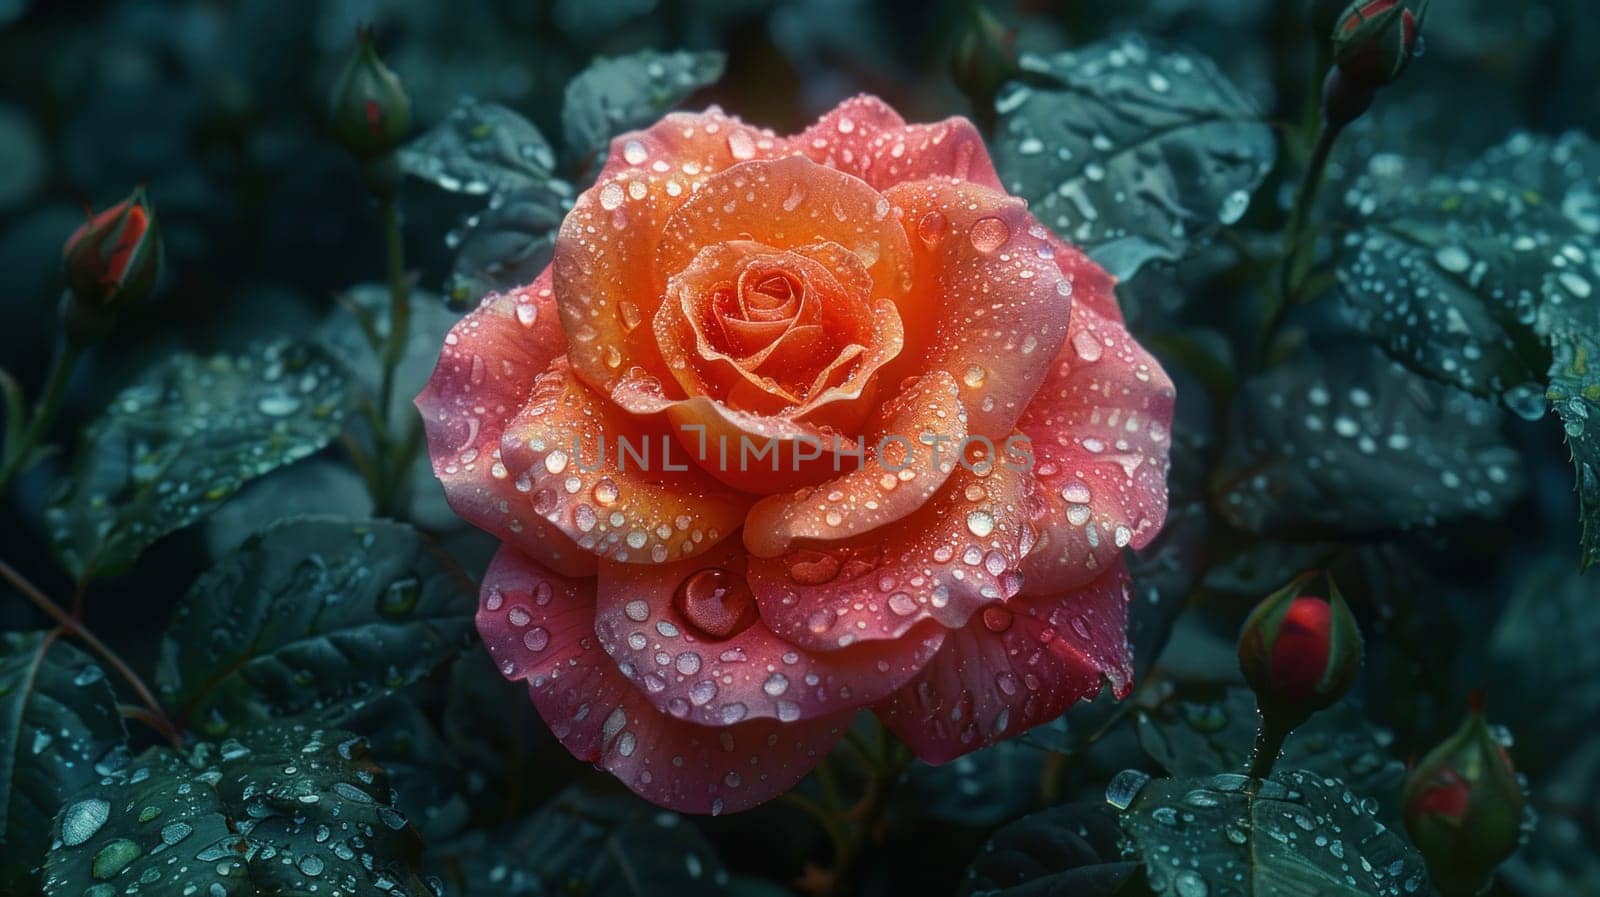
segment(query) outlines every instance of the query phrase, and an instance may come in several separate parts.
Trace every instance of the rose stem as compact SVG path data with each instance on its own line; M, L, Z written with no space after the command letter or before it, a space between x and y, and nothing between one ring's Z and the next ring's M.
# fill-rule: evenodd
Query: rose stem
M0 468L0 489L4 488L15 475L20 472L34 448L48 430L58 412L72 374L83 351L83 346L77 341L63 336L57 343L48 372L44 389L34 409L27 428L15 444L7 444L4 464Z
M126 681L150 713L150 718L145 720L176 747L181 746L181 739L160 705L143 681L126 662L81 623L63 610L4 560L0 560L0 575L31 603L55 620L62 630L80 640Z
M404 250L395 194L391 189L378 195L381 223L386 251L390 304L389 327L382 355L382 375L378 412L381 428L379 453L380 487L375 498L377 514L389 514L415 444L409 437L401 438L396 432L391 409L398 365L404 356L409 336L411 303L409 284L405 273Z
M1272 715L1261 713L1262 722L1258 730L1247 774L1251 779L1264 780L1269 776L1282 751L1283 745L1293 727L1284 725Z

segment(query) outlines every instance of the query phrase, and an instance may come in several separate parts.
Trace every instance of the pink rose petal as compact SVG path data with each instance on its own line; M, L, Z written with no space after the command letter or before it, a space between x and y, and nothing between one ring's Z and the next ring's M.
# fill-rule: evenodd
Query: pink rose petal
M766 718L714 728L675 719L657 710L618 670L594 637L595 579L569 579L550 572L508 547L501 547L485 575L477 621L479 631L503 676L527 682L534 704L553 733L573 755L606 769L643 798L677 811L696 813L736 812L757 805L791 788L825 757L854 719L855 709L789 724Z

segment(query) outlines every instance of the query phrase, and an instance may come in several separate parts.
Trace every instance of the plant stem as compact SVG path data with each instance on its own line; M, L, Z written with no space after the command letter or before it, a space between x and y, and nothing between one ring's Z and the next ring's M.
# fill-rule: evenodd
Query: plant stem
M404 357L410 333L411 301L409 284L405 271L403 242L395 196L391 190L377 194L386 252L390 303L387 332L381 351L382 375L375 427L377 444L374 461L377 485L374 494L375 513L381 516L392 515L407 470L419 442L414 419L409 418L405 434L398 433L392 410L397 370Z
M58 412L67 386L85 347L77 341L63 337L56 346L43 390L35 406L27 428L15 444L7 443L4 464L0 468L0 489L4 488L14 476L21 472L34 449L50 428Z
M5 561L0 560L0 575L31 603L55 620L64 632L77 638L126 681L151 714L151 720L146 720L176 747L181 746L181 739L159 703L144 682L131 667L80 622L61 608Z
M850 837L843 851L834 858L834 877L837 890L843 892L866 843L881 819L895 784L912 761L912 754L881 725L878 721L878 762L870 772L865 791L857 804L849 810L848 814L853 823L850 829Z
M1260 780L1268 777L1282 751L1283 744L1294 727L1284 725L1272 715L1263 713L1261 726L1258 731L1247 774L1250 778Z
M1314 256L1315 232L1310 226L1312 212L1321 187L1332 148L1342 129L1330 127L1325 121L1320 127L1285 229L1286 254L1280 270L1278 289L1268 295L1268 305L1261 341L1261 355L1263 359L1289 311L1295 305Z
M404 267L403 246L396 203L393 194L379 197L380 214L386 249L388 278L391 302L387 338L382 357L383 368L379 412L387 433L392 424L390 416L396 370L404 354L409 334L410 306L410 295Z

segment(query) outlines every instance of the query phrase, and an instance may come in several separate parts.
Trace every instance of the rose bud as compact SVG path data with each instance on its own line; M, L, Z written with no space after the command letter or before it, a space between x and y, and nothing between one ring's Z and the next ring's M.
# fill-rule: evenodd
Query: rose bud
M1256 694L1263 713L1283 725L1296 726L1312 714L1333 704L1349 690L1361 663L1362 643L1358 626L1335 584L1329 581L1331 600L1299 594L1301 588L1314 574L1305 574L1263 601L1246 620L1239 639L1238 654L1242 672Z
M71 234L64 245L63 264L71 292L79 305L98 310L107 310L135 303L148 295L156 280L160 263L161 243L154 213L141 186L124 200L99 213L90 213L89 220Z
M1420 3L1415 13L1405 5L1404 0L1358 0L1346 8L1333 28L1334 56L1338 70L1356 85L1374 90L1396 80L1411 61L1417 46L1427 0Z
M334 88L331 103L331 124L335 138L348 151L360 159L369 160L386 156L399 145L410 127L410 102L398 78L382 61L375 51L370 28L358 29L356 48Z
M1425 858L1436 887L1447 897L1478 894L1487 888L1494 869L1514 852L1519 842L1525 799L1506 749L1492 735L1485 720L1481 698L1475 695L1468 715L1456 732L1434 749L1410 773L1403 792L1404 821L1412 839Z

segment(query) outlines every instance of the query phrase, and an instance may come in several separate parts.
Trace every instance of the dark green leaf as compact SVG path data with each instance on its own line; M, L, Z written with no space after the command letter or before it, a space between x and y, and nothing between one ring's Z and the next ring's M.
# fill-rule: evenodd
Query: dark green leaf
M1562 423L1564 436L1574 464L1580 512L1580 566L1586 570L1600 562L1600 309L1596 309L1596 317L1586 329L1564 329L1552 335L1553 355L1546 398ZM1600 251L1594 255L1595 265L1600 268Z
M433 183L448 191L471 194L498 194L529 189L570 196L571 186L553 175L556 163L553 150L537 127L517 113L501 105L464 96L444 121L403 148L398 157L405 172Z
M1011 192L1027 198L1039 219L1085 250L1119 279L1128 279L1151 259L1177 260L1215 229L1238 221L1275 159L1275 141L1252 101L1228 81L1209 59L1192 52L1153 45L1136 36L1125 36L1046 58L1025 56L1022 63L1031 83L1012 83L995 103L1001 117L995 147L1001 177Z
M335 712L319 715L326 723L360 736L368 742L372 758L389 772L394 788L392 803L415 825L426 844L456 836L469 824L469 809L461 794L464 774L458 767L458 760L412 692L419 691L416 686L345 704Z
M323 351L309 346L277 342L247 355L203 358L182 353L164 362L117 396L101 417L89 427L65 489L45 513L54 546L63 564L75 577L106 576L126 570L150 543L207 515L249 481L314 453L338 436L346 402L344 375Z
M682 895L719 895L729 879L712 847L696 827L680 815L655 808L631 796L590 796L574 787L518 825L500 831L478 831L432 856L429 868L438 871L454 892L483 897L507 895L568 895L580 897L678 897Z
M1219 509L1236 525L1252 532L1305 536L1372 533L1429 525L1463 514L1494 515L1520 493L1522 476L1517 455L1502 443L1499 432L1501 415L1495 407L1461 392L1415 376L1369 349L1345 347L1291 362L1247 383L1232 410L1229 443L1214 484Z
M629 55L598 59L566 85L561 120L567 151L581 161L603 153L610 138L622 132L648 125L700 88L717 81L724 69L724 53L680 51L665 53L647 50Z
M570 193L557 193L540 188L530 188L495 197L487 209L466 219L461 226L449 235L448 242L457 250L449 291L452 302L472 302L489 293L532 283L552 258L556 231L572 201Z
M1582 532L1579 557L1585 569L1600 560L1600 444L1587 421L1600 407L1600 380L1591 363L1600 346L1600 252L1595 239L1600 227L1600 145L1579 133L1552 139L1519 134L1489 151L1459 177L1435 177L1423 190L1352 190L1349 199L1363 216L1363 228L1350 236L1338 271L1345 296L1359 324L1394 356L1427 376L1501 401L1524 418L1538 419L1549 404L1561 420L1574 459Z
M1118 775L1107 789L1107 800L1121 809L1120 822L1144 864L1151 889L1158 894L1186 897L1200 893L1332 897L1368 897L1375 894L1423 894L1429 891L1424 862L1399 835L1376 820L1377 804L1354 797L1343 783L1316 773L1283 770L1262 781L1231 773L1207 777L1148 780L1144 774L1130 769Z
M368 758L366 743L347 732L284 726L247 733L219 744L200 743L186 760L165 748L151 748L131 764L72 796L52 824L53 845L47 862L45 888L50 897L111 894L302 895L332 892L430 897L435 891L417 873L422 844L403 816L391 806L388 774Z
M1219 690L1196 689L1193 695L1171 695L1156 707L1139 712L1139 741L1144 750L1174 777L1201 776L1223 770L1244 770L1252 750L1259 722L1254 695L1247 689L1233 687ZM1347 783L1357 796L1376 800L1392 821L1404 777L1404 765L1387 752L1394 735L1367 723L1355 701L1347 699L1317 714L1290 734L1278 765L1337 778Z
M1541 291L1558 236L1569 227L1563 217L1510 183L1491 181L1438 179L1424 189L1397 192L1383 201L1348 238L1337 269L1343 295L1357 325L1399 361L1434 379L1501 402L1523 417L1535 420L1544 413L1539 384L1550 356L1533 329L1542 305ZM1365 203L1364 194L1354 191L1352 202Z
M332 518L301 518L281 522L253 538L198 579L182 601L162 644L156 683L164 699L211 737L288 714L326 710L348 699L368 696L412 682L457 654L472 636L475 605L471 583L417 532L404 525L382 521L354 522Z
M1540 196L1544 203L1558 209L1580 232L1591 235L1600 234L1600 143L1580 132L1570 132L1553 139L1523 132L1515 134L1505 142L1487 151L1463 173L1468 177L1482 179L1499 178Z
M33 870L42 864L50 838L40 821L54 815L64 798L95 779L98 770L117 766L126 759L126 734L115 696L100 667L90 657L53 634L34 632L0 635L0 763L0 797L4 802L4 813L0 815L0 892L23 894L37 888Z
M1115 894L1132 896L1145 892L1138 862L1122 855L1122 835L1115 816L1104 804L1067 804L1030 815L998 831L974 860L961 894L965 897L1098 897Z

